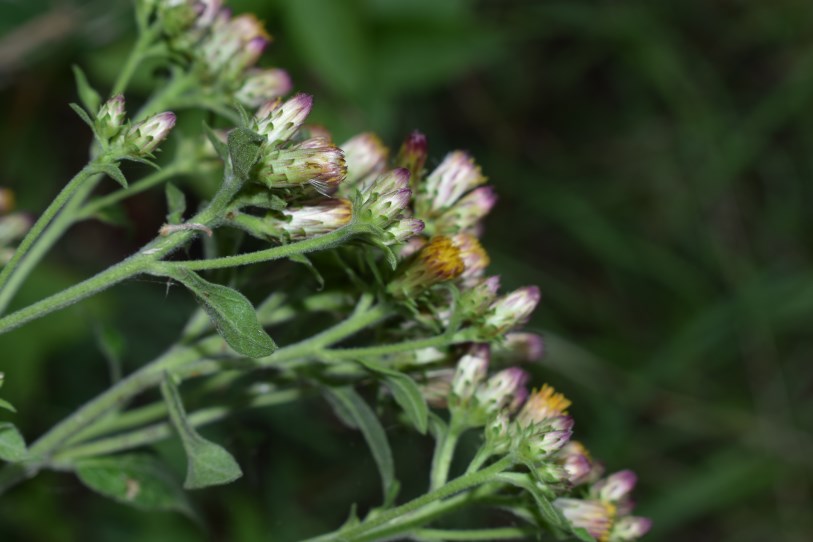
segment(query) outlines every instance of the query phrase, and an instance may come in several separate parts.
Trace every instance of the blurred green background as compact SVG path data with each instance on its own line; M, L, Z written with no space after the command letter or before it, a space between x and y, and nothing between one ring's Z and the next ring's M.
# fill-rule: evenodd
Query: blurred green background
M502 198L487 224L485 243L506 288L539 283L545 297L530 326L547 337L547 357L533 369L536 383L550 381L574 400L578 435L610 469L633 468L639 473L638 512L655 520L649 540L735 541L813 541L813 363L813 4L800 0L745 1L557 0L233 0L235 12L255 11L277 39L265 61L290 70L297 89L316 95L315 117L341 140L359 131L374 130L393 147L414 127L427 133L434 164L455 147L472 151ZM140 513L91 495L67 475L45 474L12 492L0 503L0 540L289 540L336 527L352 504L376 504L378 481L361 437L341 427L320 401L238 416L234 423L208 430L237 453L247 475L234 486L195 493L207 529L177 515ZM98 89L108 89L134 36L128 1L5 0L0 5L0 182L17 190L21 209L38 213L85 159L90 136L65 103L75 100L70 64L80 64ZM125 367L131 371L170 344L192 305L186 295L165 295L163 284L137 280L0 338L0 369L8 374L4 392L21 414L0 414L33 438L108 384L108 368L93 339L103 324L118 328L126 341ZM154 234L165 213L160 189L127 202L130 229L87 224L76 227L31 279L17 303L36 300L121 258ZM393 423L389 427L406 493L417 492L432 454L427 440ZM141 72L127 100L135 102L150 88L151 73ZM183 465L175 443L160 450Z

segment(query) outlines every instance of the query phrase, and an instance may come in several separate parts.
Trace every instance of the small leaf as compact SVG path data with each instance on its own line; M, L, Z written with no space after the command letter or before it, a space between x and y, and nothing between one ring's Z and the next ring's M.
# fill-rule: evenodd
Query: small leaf
M118 204L112 204L97 210L93 215L94 218L104 223L115 226L122 227L128 230L132 231L133 225L122 205Z
M172 183L167 183L165 186L165 191L167 202L168 213L167 216L167 222L170 224L180 224L183 220L183 215L186 210L187 206L185 194Z
M228 136L228 151L234 173L241 181L245 181L249 176L251 169L259 158L261 145L267 140L262 136L246 128L239 127L231 131Z
M101 98L97 91L91 87L82 70L76 65L72 66L74 74L79 98L82 103L88 111L95 112L99 109L101 102Z
M129 454L125 455L89 458L78 461L75 467L75 472L80 481L89 488L120 503L127 504L143 510L174 510L190 514L191 509L186 497L177 481L169 470L154 457L144 454Z
M303 254L294 254L288 258L293 262L302 264L306 266L312 274L316 280L318 284L317 290L321 291L324 288L325 284L324 278L322 276L313 264L310 259Z
M193 272L183 269L172 273L172 277L182 283L194 293L211 319L217 330L231 348L239 353L252 358L261 358L269 355L277 349L276 344L259 323L255 310L249 300L239 292L226 286L209 283Z
M383 491L385 499L391 495L392 488L395 483L394 464L391 450L384 430L380 422L372 410L351 386L340 388L326 388L326 395L333 405L338 405L343 413L340 417L352 419L354 424L361 430L376 462L382 479Z
M97 172L103 173L107 175L117 182L124 188L128 188L128 183L125 177L121 171L118 165L113 163L110 163L97 166Z
M227 144L222 141L218 135L208 124L204 122L204 130L208 139L221 159L225 161L229 159L229 149Z
M91 129L95 131L95 127L93 122L86 111L81 107L77 104L73 103L70 103L69 106Z
M15 413L17 412L13 405L7 401L0 399L0 409L4 409L9 411Z
M179 392L171 377L168 373L161 385L161 391L167 405L172 423L180 437L188 459L187 475L184 484L184 489L198 489L216 485L227 484L241 477L242 471L233 456L223 447L200 436L188 420Z
M371 360L359 359L359 363L372 372L382 377L385 383L392 393L396 401L419 432L425 434L428 427L428 407L424 397L414 380L405 374L388 368L377 362Z
M0 460L11 462L17 462L23 460L27 454L27 449L24 439L15 426L7 421L0 424Z

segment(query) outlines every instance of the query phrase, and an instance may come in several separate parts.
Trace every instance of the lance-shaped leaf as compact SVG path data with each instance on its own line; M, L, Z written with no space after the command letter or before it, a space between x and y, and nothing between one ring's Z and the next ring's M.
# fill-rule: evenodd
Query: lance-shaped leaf
M239 292L229 287L208 282L192 271L181 269L172 272L171 276L183 284L195 294L215 326L218 332L233 349L239 353L252 358L260 358L270 355L278 347L260 324L253 306L248 299Z
M324 279L320 273L309 258L303 254L293 254L288 258L292 261L306 266L313 276L317 282L317 291L320 291L324 289L325 283Z
M349 426L360 429L371 451L381 476L384 496L387 500L391 499L398 484L395 480L394 465L391 449L384 430L376 415L363 399L352 387L344 387L340 388L326 388L326 397L332 405L340 418Z
M78 66L74 65L73 70L75 78L78 95L82 103L88 111L94 112L98 111L101 103L101 98L97 91L91 87L84 73Z
M78 461L75 467L75 472L80 481L89 488L107 497L143 510L170 510L191 513L191 508L184 493L175 477L162 463L152 456L144 454L127 454L125 455L89 458Z
M183 215L186 210L187 206L185 194L172 183L167 183L165 186L165 192L167 203L167 207L168 211L167 216L167 222L170 224L180 224L183 219Z
M421 434L425 434L428 426L428 407L424 397L414 380L404 373L390 369L379 363L368 359L359 359L358 362L371 372L381 377L388 388L392 393L395 400L404 411L409 419Z
M221 446L200 436L188 420L180 395L171 375L167 374L161 386L161 391L167 405L172 423L180 437L187 456L188 464L187 473L184 485L184 489L198 489L210 486L226 484L231 482L242 476L242 471L233 456Z
M261 146L265 139L264 137L246 128L238 127L231 131L228 136L228 150L231 161L232 168L235 175L240 181L245 181L248 177L251 169L260 157L260 152Z
M14 425L8 422L0 423L0 460L11 462L17 462L25 459L27 452L27 448L23 437Z

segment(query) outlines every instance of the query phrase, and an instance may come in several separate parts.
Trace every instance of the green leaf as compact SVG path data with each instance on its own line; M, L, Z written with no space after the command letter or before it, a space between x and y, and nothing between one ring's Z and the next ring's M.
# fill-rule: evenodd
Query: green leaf
M351 386L340 388L325 388L326 396L334 407L338 406L337 413L342 420L352 420L351 426L360 429L372 453L382 479L383 492L385 499L391 497L393 485L396 484L394 469L394 463L391 450L383 427L373 411Z
M75 472L80 481L89 488L120 503L127 504L143 510L174 510L190 514L191 509L185 494L171 472L154 457L144 454L128 454L124 455L91 458L79 460L75 467Z
M303 254L295 254L289 257L291 261L305 265L312 274L316 280L318 284L318 290L320 291L324 288L325 284L324 278L322 276L313 264L309 258Z
M259 323L255 310L249 300L239 292L226 286L209 283L192 271L181 269L172 273L172 277L182 283L194 293L211 319L218 332L222 336L229 346L239 353L252 358L261 358L269 355L277 349L276 344Z
M96 170L107 175L120 184L124 188L128 188L128 183L125 177L121 171L118 165L119 164L109 163L97 166Z
M24 439L15 426L7 421L0 424L0 460L11 462L17 462L23 460L27 454L27 448Z
M167 215L167 222L170 224L180 224L183 220L183 215L186 210L187 206L185 194L172 183L167 183L165 186L165 193L167 201L168 214Z
M240 181L245 181L249 176L251 169L260 157L260 151L262 143L266 141L264 137L247 128L238 127L232 130L228 136L228 151L234 173Z
M223 447L200 436L188 420L180 395L171 375L167 374L161 386L161 391L167 405L172 423L180 437L188 459L187 475L184 484L184 489L197 489L230 483L242 476L242 471L233 456Z
M92 88L83 72L77 65L72 65L79 98L82 103L88 111L94 112L98 111L101 104L101 98L98 92Z
M97 323L95 337L99 349L108 363L112 382L115 383L121 379L122 371L122 362L126 348L126 343L124 337L121 332L108 323L102 322Z
M95 133L95 128L94 123L86 111L76 103L70 103L69 106Z
M16 413L17 412L13 405L7 401L0 399L0 408L3 409L7 410L11 412Z
M227 144L222 141L218 135L205 121L203 124L206 135L220 158L225 161L229 159L229 148Z
M591 536L587 530L583 528L572 528L572 532L576 537L578 539L584 542L595 542L595 538Z
M428 407L424 397L414 380L405 374L388 368L377 362L370 360L359 359L358 362L373 373L382 377L385 383L392 393L396 401L419 432L425 434L428 427Z

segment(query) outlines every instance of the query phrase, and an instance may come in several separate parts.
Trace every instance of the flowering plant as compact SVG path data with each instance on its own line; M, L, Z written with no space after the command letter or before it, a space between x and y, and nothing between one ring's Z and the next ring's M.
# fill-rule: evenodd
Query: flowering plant
M230 483L242 476L241 467L226 448L202 436L197 428L223 419L239 409L268 407L313 393L323 394L343 422L362 431L380 473L383 496L381 505L312 540L461 539L512 539L550 533L560 538L624 541L637 539L648 531L649 521L631 514L635 476L630 470L604 476L602 467L573 436L574 421L567 412L571 402L547 385L528 393L529 374L519 366L542 356L542 338L520 329L541 299L533 285L501 295L499 277L488 275L489 256L479 241L483 220L496 202L496 193L470 155L451 151L435 168L427 168L428 144L422 133L412 132L392 156L377 136L366 132L338 145L324 128L307 124L313 98L302 93L283 100L293 87L285 71L255 67L271 38L252 15L234 15L217 0L141 0L135 3L140 36L108 99L104 101L79 70L75 73L82 105L71 105L95 136L90 159L34 223L13 212L13 192L0 190L0 243L4 265L0 274L0 314L4 311L26 277L69 226L160 182L166 185L168 219L152 240L130 257L88 279L0 318L2 334L136 276L149 275L184 286L200 303L181 336L166 352L85 404L29 445L13 423L0 423L0 493L45 469L71 472L90 489L115 500L149 510L194 511L184 491ZM386 431L364 394L378 389L378 407L399 409L405 423L436 441L427 491L399 505L399 485ZM130 183L119 166L124 159L150 164L186 109L201 109L216 115L217 125L183 137L174 156L150 175ZM256 307L244 294L204 273L215 270L235 269L230 285L246 283L241 267L287 259L303 267L286 267L285 289L268 294ZM129 118L123 94L135 69L146 58L160 59L170 75L144 106ZM428 528L456 510L479 504L512 513L518 520L507 526L445 531ZM196 213L187 213L185 194L168 181L176 177L201 175L222 171L218 190ZM149 445L176 435L186 453L187 469L182 487ZM266 329L295 323L302 315L320 315L328 324L280 348ZM462 472L450 477L461 435L480 432L479 446ZM93 190L106 176L122 185L112 193L92 199ZM229 391L222 405L186 409L202 397L222 396ZM208 244L205 258L183 256L199 239ZM230 230L240 242L217 243ZM158 389L154 402L133 401Z

